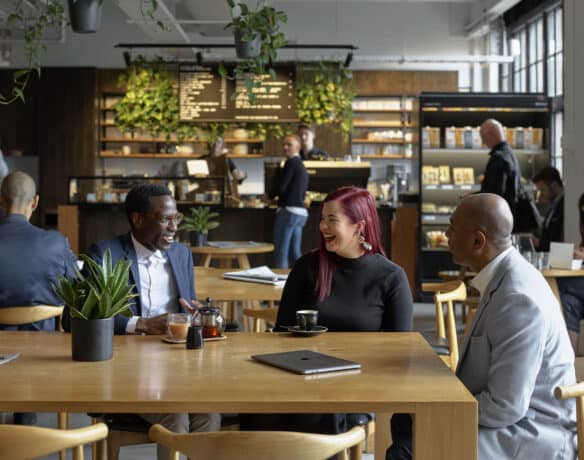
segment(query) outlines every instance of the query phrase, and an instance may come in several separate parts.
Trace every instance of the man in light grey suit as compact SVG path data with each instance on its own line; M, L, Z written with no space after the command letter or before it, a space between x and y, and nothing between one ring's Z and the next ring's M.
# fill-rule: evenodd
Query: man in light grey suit
M494 194L482 193L464 198L451 217L447 234L454 262L478 272L471 284L481 292L481 299L463 346L456 374L478 401L479 421L478 458L482 460L501 459L576 459L575 420L574 400L559 401L554 398L553 391L556 386L575 383L574 356L560 307L543 276L512 247L510 239L513 222L512 214L505 200Z

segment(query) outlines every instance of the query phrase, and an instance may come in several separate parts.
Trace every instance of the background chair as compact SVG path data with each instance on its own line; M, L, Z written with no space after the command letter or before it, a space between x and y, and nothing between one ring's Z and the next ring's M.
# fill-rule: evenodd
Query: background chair
M458 363L459 355L457 334L455 321L454 306L454 302L464 302L467 297L467 291L464 282L460 281L451 281L443 283L423 283L422 290L435 291L434 299L436 308L436 336L424 332L424 336L440 356L440 357L454 372ZM445 322L443 309L444 303L446 306L446 320Z
M63 430L15 425L0 425L0 460L21 460L42 457L69 448L73 448L73 460L83 460L83 444L103 440L107 435L107 428L103 423L73 430Z
M245 317L253 318L253 332L263 332L261 326L263 320L266 324L267 327L274 327L278 312L278 307L269 307L264 309L243 308L242 312L245 319Z
M584 447L584 382L563 386L559 386L555 388L554 393L556 399L563 400L570 398L576 398L577 429L578 445L579 457L582 458L581 451Z
M38 305L34 306L22 306L4 307L0 309L0 324L14 326L19 326L28 324L53 318L57 318L57 327L59 331L63 332L61 321L64 306ZM60 412L57 414L58 420L58 429L68 429L69 425L69 418L67 412ZM66 456L64 451L60 453L60 460L65 460Z
M178 434L170 432L159 424L152 426L149 432L150 439L170 449L169 459L178 460L178 452L185 454L192 460L231 460L236 458L240 460L324 460L338 453L341 460L347 460L346 449L350 449L350 460L361 460L361 444L365 436L362 427L356 427L345 433L337 435L319 435L306 433L286 432L257 432L251 431L247 432L227 431L223 432Z

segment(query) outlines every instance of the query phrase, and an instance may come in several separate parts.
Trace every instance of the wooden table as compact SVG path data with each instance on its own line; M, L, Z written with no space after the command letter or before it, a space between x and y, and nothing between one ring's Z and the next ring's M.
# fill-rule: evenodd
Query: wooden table
M220 268L208 268L195 266L195 286L197 298L202 299L209 297L216 300L225 301L280 301L283 288L268 284L255 283L231 280L223 278L223 274L228 270ZM272 269L275 273L282 274L289 273L289 269Z
M540 271L550 286L551 289L558 301L561 307L562 303L557 282L557 278L564 277L577 277L584 276L584 269L577 270L559 269L555 269L550 269Z
M233 247L191 246L192 255L202 255L202 266L209 267L212 259L215 258L219 259L221 267L228 268L232 267L231 262L234 258L237 260L239 268L244 269L251 268L248 256L250 254L256 254L274 252L274 246L272 243L258 242L250 242L255 244L251 245L249 241L230 241L224 243L229 243L234 245Z
M114 358L109 361L89 363L71 361L70 335L46 332L0 331L0 351L19 350L21 357L0 367L0 411L161 413L170 412L240 412L263 413L276 411L285 413L302 412L374 412L379 414L401 412L414 414L414 453L417 460L464 459L477 459L478 414L476 401L418 333L325 333L313 338L293 337L289 334L227 334L227 340L205 343L203 350L188 350L183 346L162 343L160 336L115 336ZM301 376L254 362L250 358L251 354L294 350L309 349L360 362L362 371L311 376Z

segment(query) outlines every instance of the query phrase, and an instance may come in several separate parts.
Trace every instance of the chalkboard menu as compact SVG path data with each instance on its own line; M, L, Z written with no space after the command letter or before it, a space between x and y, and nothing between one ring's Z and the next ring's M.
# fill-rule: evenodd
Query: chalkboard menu
M254 104L250 104L246 94L243 80L230 80L219 75L217 66L204 67L191 65L182 65L179 70L179 81L180 117L181 121L262 122L292 122L297 121L297 116L295 102L294 81L295 73L292 67L276 69L276 79L272 80L269 75L258 76L260 87L253 89L256 97Z

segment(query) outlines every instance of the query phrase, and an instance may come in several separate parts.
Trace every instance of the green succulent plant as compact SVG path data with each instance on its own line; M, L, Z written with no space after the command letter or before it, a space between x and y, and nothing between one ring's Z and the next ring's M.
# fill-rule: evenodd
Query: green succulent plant
M209 230L217 228L220 224L218 220L216 220L220 215L216 212L212 212L209 207L200 206L195 208L190 208L190 215L185 215L179 230L202 233L203 234L207 234Z
M243 60L238 63L233 70L233 74L229 75L225 67L221 64L218 72L224 77L244 81L244 91L235 92L232 97L236 98L244 92L250 104L254 104L256 98L254 90L262 86L262 76L268 74L273 81L276 77L273 65L277 57L277 49L286 45L287 41L285 35L280 29L281 24L287 23L287 14L267 5L265 0L258 3L255 11L250 10L246 3L237 3L233 0L226 0L232 15L232 22L225 27L232 27L241 32L243 41L252 41L258 33L261 38L261 44L259 52L256 57ZM241 15L233 16L233 10L238 7Z
M355 94L352 83L352 75L349 70L335 65L329 66L323 64L311 80L299 81L296 90L296 104L299 121L305 124L324 125L328 124L338 127L345 137L349 134L352 128L353 113L352 106L352 100Z
M107 249L104 254L101 265L97 263L85 254L80 255L87 268L86 275L76 270L76 277L72 279L61 276L53 287L56 293L70 309L71 317L86 320L110 318L120 314L130 318L132 314L130 306L131 299L137 295L132 293L134 285L129 283L129 272L132 261L126 260L120 260L112 267L111 251Z

